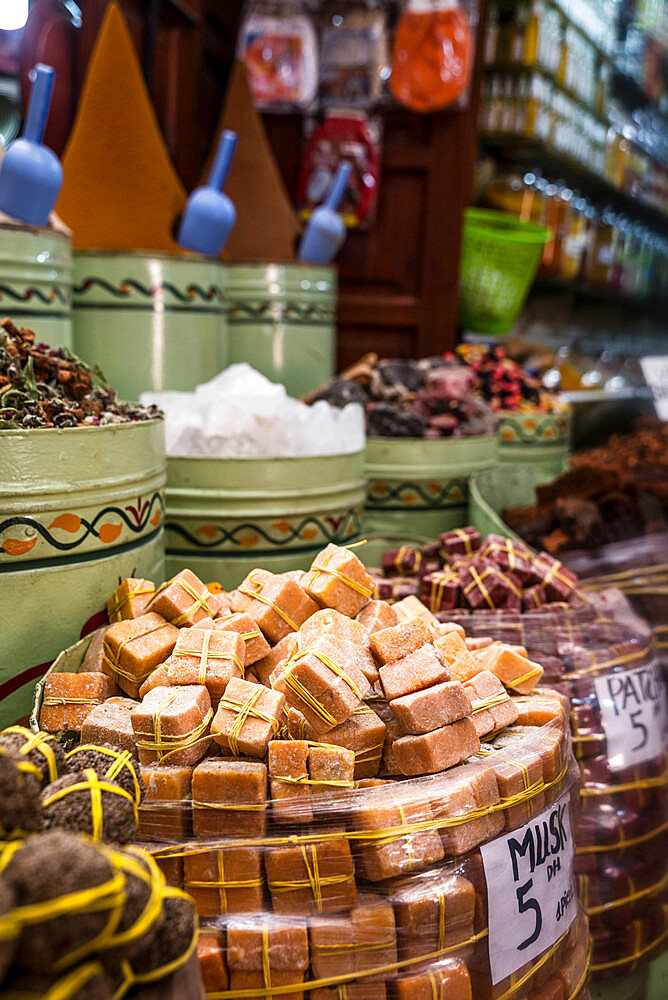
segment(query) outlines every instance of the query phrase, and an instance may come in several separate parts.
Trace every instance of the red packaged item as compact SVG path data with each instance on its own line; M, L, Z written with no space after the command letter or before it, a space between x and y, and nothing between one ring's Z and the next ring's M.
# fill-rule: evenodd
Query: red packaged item
M454 103L466 91L471 77L475 48L475 39L468 16L458 3L446 0L429 3L424 0L409 0L408 8L401 13L395 34L390 83L391 91L398 102L413 111L428 113L441 110Z
M348 227L355 227L366 223L373 214L376 205L380 170L380 147L377 127L361 112L337 112L329 115L314 131L308 140L302 164L298 188L298 202L302 218L306 219L321 202L329 190L340 162L346 159L352 168L347 187L338 211Z

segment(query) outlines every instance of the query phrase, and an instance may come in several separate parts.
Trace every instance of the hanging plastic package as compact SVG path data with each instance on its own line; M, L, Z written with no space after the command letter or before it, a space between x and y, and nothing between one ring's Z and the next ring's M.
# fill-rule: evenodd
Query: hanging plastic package
M460 4L451 0L410 0L399 19L395 34L390 82L391 91L398 102L413 111L427 113L442 110L455 102L466 92L472 73L475 49L475 37L469 17Z
M322 15L320 66L320 98L325 107L369 108L377 103L381 95L383 82L389 74L387 29L385 12L376 0L364 0L342 3L338 0L333 0L325 6Z
M250 5L240 28L237 44L237 58L245 64L254 101L258 108L271 112L303 109L309 106L316 96L318 77L318 51L316 31L310 16L303 12L299 4L290 2L282 4L259 2Z
M298 202L302 218L308 218L313 210L325 197L331 186L339 164L343 160L349 161L352 169L339 210L348 228L364 225L372 217L377 200L381 153L378 120L367 118L364 112L331 112L313 132L307 143L301 167L298 191Z

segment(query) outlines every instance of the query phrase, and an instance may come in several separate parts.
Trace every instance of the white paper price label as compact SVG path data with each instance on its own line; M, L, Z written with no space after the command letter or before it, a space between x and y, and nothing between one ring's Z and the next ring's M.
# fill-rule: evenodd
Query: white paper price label
M548 809L532 819L522 828L482 846L481 851L488 894L489 955L492 981L495 985L544 952L566 932L576 916L577 901L573 879L574 848L570 822L568 795L564 795Z
M666 726L666 692L660 669L655 663L647 666L614 673L594 680L596 695L600 706L602 721L607 743L607 756L611 771L616 771L659 757L663 751Z
M668 422L668 356L649 356L640 359L640 363L645 380L653 398L656 413L660 420Z

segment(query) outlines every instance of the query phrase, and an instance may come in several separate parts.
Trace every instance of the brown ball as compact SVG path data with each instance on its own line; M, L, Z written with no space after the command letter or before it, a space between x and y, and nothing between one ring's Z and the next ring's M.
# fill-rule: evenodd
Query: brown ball
M25 925L18 940L15 964L22 968L34 971L47 971L57 963L67 966L69 957L82 948L74 960L79 961L88 954L86 947L103 933L111 918L123 904L123 878L119 879L105 853L83 838L59 830L30 838L22 843L5 868L4 878L15 893L17 908L50 901L57 905L62 897L91 888L93 900L76 907L71 906L64 912L57 911L38 922Z
M32 996L36 1000L47 995L52 995L51 991L58 991L57 996L63 1000L113 1000L114 992L112 985L100 963L96 961L89 961L65 973L24 972L12 978L6 985L1 997L11 1000L15 997L24 1000Z
M64 751L53 735L44 732L34 733L25 727L13 726L0 732L0 748L7 750L16 756L20 755L37 767L41 775L40 783L42 787L56 780L58 776L66 771L66 757Z
M13 961L16 950L19 931L17 927L16 936L6 938L4 937L0 938L0 984L2 983ZM7 881L0 878L0 919L13 911L15 907L15 893Z
M92 768L100 778L109 778L117 783L133 796L135 803L139 806L145 793L145 788L140 772L139 764L126 753L106 745L98 746L85 744L72 750L67 756L67 769L71 772L77 772Z
M163 905L164 919L150 945L136 956L132 964L133 973L141 979L145 975L148 982L152 973L158 974L161 969L180 958L186 960L197 925L197 920L193 902L186 894L174 889L166 889L163 896Z
M132 840L136 834L137 824L135 806L131 796L115 782L105 778L99 779L93 768L65 775L42 791L42 804L45 829L61 829L87 834L95 839L119 843L126 843ZM99 813L95 807L98 801L102 804ZM100 790L98 800L96 789Z
M18 835L37 832L42 828L42 810L39 798L40 794L39 771L34 765L24 759L15 757L6 750L0 750L0 840L6 840Z
M113 850L112 861L117 870L123 871L125 879L125 900L121 917L108 949L100 957L111 972L115 972L123 959L131 960L150 946L163 920L163 894L165 886L164 877L151 855L137 847Z

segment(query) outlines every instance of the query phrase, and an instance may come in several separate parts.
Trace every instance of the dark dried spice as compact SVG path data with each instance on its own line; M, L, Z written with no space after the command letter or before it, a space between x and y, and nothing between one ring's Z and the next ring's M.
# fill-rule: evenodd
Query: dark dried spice
M37 428L52 427L61 428L145 420L163 416L156 406L144 407L137 403L121 403L99 369L88 365L64 347L52 348L42 343L35 344L35 333L27 328L18 329L8 317L0 325L0 429Z

